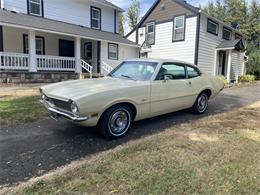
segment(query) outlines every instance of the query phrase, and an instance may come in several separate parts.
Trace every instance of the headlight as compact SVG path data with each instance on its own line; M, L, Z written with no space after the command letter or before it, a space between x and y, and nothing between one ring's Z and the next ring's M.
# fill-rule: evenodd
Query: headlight
M46 98L46 97L43 93L42 98L44 101Z
M79 111L77 106L75 102L71 102L71 111L72 111L74 115L79 116Z

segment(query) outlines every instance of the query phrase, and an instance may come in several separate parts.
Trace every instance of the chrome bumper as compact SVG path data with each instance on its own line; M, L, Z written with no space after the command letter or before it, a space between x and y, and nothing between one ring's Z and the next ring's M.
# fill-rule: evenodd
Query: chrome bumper
M88 120L88 117L79 117L73 116L68 113L58 110L49 106L48 103L42 100L40 100L40 101L52 115L52 118L56 120L57 120L58 117L61 116L72 121L77 122L82 122Z

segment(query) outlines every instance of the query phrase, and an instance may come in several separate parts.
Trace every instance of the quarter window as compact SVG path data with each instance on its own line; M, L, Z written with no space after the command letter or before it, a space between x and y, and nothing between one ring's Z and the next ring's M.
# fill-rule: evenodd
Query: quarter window
M218 35L219 27L218 23L217 23L212 20L208 19L207 24L207 32L212 33L210 34Z
M147 31L146 36L146 42L150 45L154 44L155 42L155 22L150 22L152 23L147 23L146 28L146 33Z
M164 77L166 76L169 78L167 79L173 80L186 79L185 65L181 65L170 63L166 63L168 64L163 64L157 76L156 80L164 80Z
M118 60L118 45L116 44L108 43L108 59L114 60Z
M91 28L97 29L101 29L101 9L93 7L91 7Z
M174 22L173 37L173 41L181 41L185 39L185 16L183 15L184 16L179 16L174 18Z
M44 37L39 37L37 36L35 40L36 42L36 54L39 55L45 55L45 44ZM29 46L28 35L24 35L24 53L28 54L29 52Z
M43 3L42 1L44 0L28 0L28 14L38 16L43 16Z
M187 66L187 70L188 76L189 79L194 78L200 76L200 75L199 71L195 68Z
M223 39L227 40L231 40L231 30L228 29L224 27L223 30Z

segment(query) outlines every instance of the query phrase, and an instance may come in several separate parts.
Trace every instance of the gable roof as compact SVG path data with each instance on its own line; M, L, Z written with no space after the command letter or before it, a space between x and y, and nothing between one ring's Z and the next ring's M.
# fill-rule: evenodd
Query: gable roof
M127 37L133 33L137 28L139 28L152 12L160 2L162 0L156 0L150 8L142 18L133 30L132 30L126 35L124 36ZM199 13L199 8L197 8L187 3L186 1L182 0L171 0L177 3L182 6L183 6L189 10L195 13Z
M109 32L97 30L73 24L58 21L29 15L25 14L11 12L6 10L0 9L0 25L28 29L32 29L38 31L46 32L50 33L61 34L68 36L79 37L83 38L96 40L101 41L107 41L115 43L123 44L131 46L138 47L137 44L121 36L121 35Z
M244 50L245 48L245 47L244 43L242 39L235 39L237 40L229 41L222 41L217 47L217 49L222 50L229 49Z
M201 13L205 15L205 16L210 18L216 21L217 22L221 23L226 26L230 28L240 35L244 36L240 31L236 29L222 21L216 18L211 16L205 12L198 8L188 3L184 0L171 0L177 3L182 6L183 6L196 14ZM133 30L132 30L126 35L125 36L126 38L130 35L138 28L140 28L143 23L146 19L151 13L160 2L162 0L156 0L154 3L144 16L136 26Z
M100 3L98 4L103 4L103 5L111 7L121 12L124 12L124 10L118 6L106 0L90 0L91 2Z

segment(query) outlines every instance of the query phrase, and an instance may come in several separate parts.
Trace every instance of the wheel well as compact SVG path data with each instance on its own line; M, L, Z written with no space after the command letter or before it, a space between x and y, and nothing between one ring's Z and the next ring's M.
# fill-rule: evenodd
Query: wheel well
M205 92L207 94L208 98L210 98L212 94L212 91L209 89L205 89L207 90L203 90L201 93Z
M121 105L125 105L129 106L133 114L133 121L135 119L137 112L137 110L134 104L127 102L121 102L123 103L118 103L111 106L106 109L102 114L100 118L101 118L104 113L109 109L115 106Z

